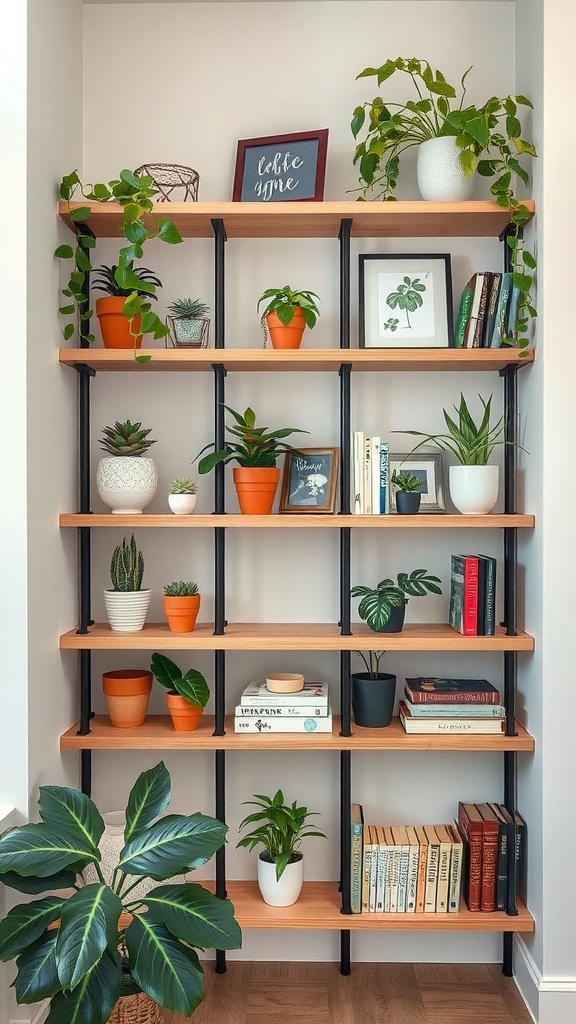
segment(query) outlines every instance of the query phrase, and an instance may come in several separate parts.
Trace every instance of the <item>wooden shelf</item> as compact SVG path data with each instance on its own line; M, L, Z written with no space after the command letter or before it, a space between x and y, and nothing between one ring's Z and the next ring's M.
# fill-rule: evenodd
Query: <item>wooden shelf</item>
M338 238L342 219L352 220L351 235L358 238L399 237L498 237L509 221L508 212L492 201L444 202L415 201L375 202L306 202L281 203L208 202L156 204L146 220L153 227L160 217L170 217L183 238L212 238L214 234L213 220L222 220L228 238ZM87 224L97 237L117 237L123 209L118 203L72 202L70 208L89 207L91 211ZM72 227L66 202L59 202L59 215ZM534 201L524 201L524 205L533 213Z
M263 903L256 881L228 881L227 896L234 905L236 918L241 928L267 928L298 929L411 931L415 930L438 931L527 932L534 932L534 920L522 902L517 900L518 915L510 916L502 912L469 912L462 901L463 909L453 914L362 914L344 915L340 913L341 899L336 882L305 882L299 900L291 907L275 908ZM214 888L210 883L204 882L207 888Z
M213 635L213 624L199 623L192 633L180 634L171 632L166 623L147 623L141 631L126 634L112 631L107 623L95 623L86 634L79 634L73 629L60 636L60 648L79 650L217 650L249 651L254 650L379 650L384 645L387 650L428 651L534 651L534 638L519 629L516 636L507 636L502 627L497 627L496 636L465 637L446 624L407 624L401 633L376 634L362 623L353 623L354 635L342 636L336 623L229 623L225 635Z
M64 348L59 350L59 363L73 367L80 365L87 366L96 371L119 372L212 372L213 365L223 365L228 372L338 372L342 363L351 364L353 371L372 372L379 370L424 372L435 371L497 371L509 365L527 365L534 361L534 350L530 350L522 357L518 349L505 347L494 349L368 349L350 348L280 350L257 348L195 349L157 348L141 349L140 354L150 354L150 362L142 364L136 362L133 351L98 348Z
M133 515L92 513L88 514L64 513L59 516L59 526L63 528L79 527L104 528L146 528L197 529L218 527L252 529L338 529L346 527L366 529L399 529L510 528L534 528L535 518L532 514L495 515L429 514L421 512L414 516L396 514L372 516L317 514L290 514L263 516L234 514L221 515L209 514L176 515L172 514L139 514Z
M87 735L78 735L79 722L60 737L60 749L115 750L216 750L332 750L372 750L489 751L533 751L535 741L518 722L516 736L490 735L434 735L418 736L406 734L397 717L386 729L366 729L353 725L354 736L349 737L340 736L341 721L339 716L334 716L332 734L312 734L274 733L266 735L234 733L233 716L226 716L225 736L214 736L214 716L204 715L197 730L187 733L175 731L169 716L148 716L142 727L123 730L112 726L108 717L97 715L91 721L91 732Z

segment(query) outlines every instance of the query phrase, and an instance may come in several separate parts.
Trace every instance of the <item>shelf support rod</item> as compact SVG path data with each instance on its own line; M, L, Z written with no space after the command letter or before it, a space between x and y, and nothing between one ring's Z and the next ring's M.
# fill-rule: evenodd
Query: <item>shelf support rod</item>
M344 916L352 914L351 905L351 774L351 751L341 751L340 758L340 817L341 823L340 846L340 870L341 912Z
M214 315L215 349L223 349L225 345L225 243L227 239L223 219L211 219L215 240L215 281L214 304Z
M84 364L80 364L76 367L78 376L79 434L78 459L79 501L79 513L84 514L91 514L90 461L90 381L95 372ZM78 531L79 559L79 620L78 634L85 635L88 631L88 626L92 624L91 613L91 527L80 527Z
M225 750L215 750L215 815L218 820L225 824ZM226 898L226 871L225 844L215 853L215 862L216 884L215 893L216 897L222 899ZM216 962L215 973L220 974L226 973L226 954L224 950L216 949Z
M339 232L340 252L340 349L350 349L350 246L352 219L342 219Z

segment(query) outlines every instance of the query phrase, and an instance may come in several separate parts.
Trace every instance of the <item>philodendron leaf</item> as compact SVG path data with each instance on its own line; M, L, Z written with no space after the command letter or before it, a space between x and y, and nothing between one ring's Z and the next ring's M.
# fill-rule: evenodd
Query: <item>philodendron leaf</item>
M45 823L56 830L60 825L72 836L77 836L83 841L89 843L93 850L96 850L105 828L104 822L93 801L86 795L72 788L55 786L41 786L38 805L40 816Z
M5 961L13 959L38 939L50 924L59 918L64 899L51 896L43 899L26 904L19 905L12 909L0 924L0 960Z
M191 870L206 862L224 843L227 830L227 826L213 818L197 813L189 816L175 815L161 819L149 827L145 835L138 836L125 846L121 853L118 867L123 872L136 875L148 875L158 880L164 880L173 874L186 870Z
M61 988L56 968L55 947L57 936L56 929L46 933L34 943L27 948L17 959L16 963L18 971L14 984L16 999L19 1004L32 1003L54 996Z
M172 660L161 654L153 653L151 660L151 670L154 676L161 685L168 689L176 689L175 683L182 678L182 672Z
M0 872L14 871L23 876L36 876L43 878L53 875L72 865L79 869L79 863L83 867L90 861L100 860L100 854L85 837L72 836L63 829L53 830L45 824L28 824L13 830L0 837Z
M72 888L75 883L76 877L81 871L87 862L83 860L58 873L40 878L31 876L23 877L13 871L0 873L0 883L23 893L31 895L37 895L43 892Z
M149 826L166 808L170 802L171 790L170 775L164 763L160 762L153 768L142 773L138 778L130 793L126 810L126 825L124 833L124 838L126 843L137 836Z
M61 920L56 946L56 958L58 974L62 986L67 989L74 989L82 979L98 962L107 946L114 948L117 940L118 922L122 907L121 901L109 887L101 883L93 883L85 886L66 901L62 909Z
M102 957L82 979L73 991L64 995L60 992L53 997L45 1024L107 1024L120 993L121 985L121 973L118 961L107 949Z
M184 677L177 681L176 686L178 693L194 705L204 708L208 702L210 694L208 686L203 676L196 670L190 669Z
M125 939L133 977L142 990L163 1007L188 1017L201 1002L203 994L203 971L195 951L182 943L167 931L163 925L152 922L147 915L135 916L127 930Z
M148 908L147 919L162 924L177 938L192 946L202 948L233 949L241 948L241 931L233 916L234 909L229 900L217 898L202 886L195 883L159 886L147 894L146 901Z

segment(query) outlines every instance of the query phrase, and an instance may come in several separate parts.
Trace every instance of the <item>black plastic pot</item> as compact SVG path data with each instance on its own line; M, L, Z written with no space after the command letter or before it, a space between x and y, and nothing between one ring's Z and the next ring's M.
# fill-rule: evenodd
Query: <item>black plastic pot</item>
M401 632L403 628L407 601L407 598L402 605L392 608L389 619L386 624L379 629L378 632L383 633L392 633Z
M388 726L391 722L394 706L396 683L396 676L391 674L379 673L376 678L371 678L367 672L351 674L351 692L353 717L356 725L371 728L380 728Z
M415 514L419 511L421 500L421 492L414 492L396 491L396 509L398 514Z

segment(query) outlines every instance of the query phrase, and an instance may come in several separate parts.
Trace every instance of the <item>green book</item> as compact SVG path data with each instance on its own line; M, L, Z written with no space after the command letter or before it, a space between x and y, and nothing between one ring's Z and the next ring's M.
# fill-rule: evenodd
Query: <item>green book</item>
M456 322L453 347L459 348L463 346L465 332L470 316L475 285L475 274L473 277L469 280L462 293L459 310Z
M351 805L351 909L353 913L361 913L362 893L363 847L363 815L362 806L356 803Z

